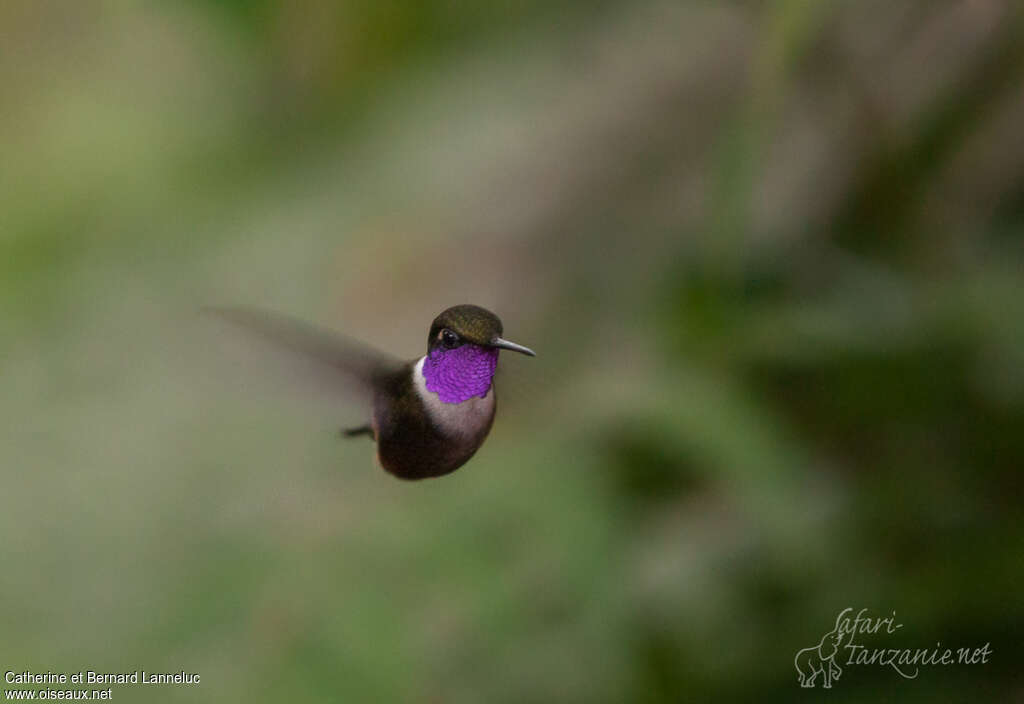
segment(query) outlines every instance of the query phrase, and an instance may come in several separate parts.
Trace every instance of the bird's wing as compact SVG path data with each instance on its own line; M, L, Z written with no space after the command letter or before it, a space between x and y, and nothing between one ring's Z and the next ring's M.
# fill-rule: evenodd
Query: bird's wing
M400 367L402 362L367 345L334 332L309 324L286 315L247 307L208 307L204 311L271 343L312 367L317 376L340 381L353 390L371 391L375 381Z

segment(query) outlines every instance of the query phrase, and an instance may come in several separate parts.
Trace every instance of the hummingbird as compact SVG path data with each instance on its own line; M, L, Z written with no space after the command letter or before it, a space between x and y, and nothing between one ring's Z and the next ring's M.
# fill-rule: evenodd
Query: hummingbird
M344 437L370 436L375 442L379 464L390 474L407 481L447 475L465 464L483 444L493 424L496 407L494 378L500 349L536 357L533 350L503 338L503 323L493 312L475 305L463 304L444 309L432 322L428 334L426 355L404 362L359 342L282 315L246 308L214 308L209 310L228 321L325 365L365 392L370 402L369 418L364 424L342 429Z

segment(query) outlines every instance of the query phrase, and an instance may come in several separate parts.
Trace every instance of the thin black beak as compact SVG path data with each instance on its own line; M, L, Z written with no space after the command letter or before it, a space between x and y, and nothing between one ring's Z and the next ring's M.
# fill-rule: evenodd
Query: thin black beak
M490 344L493 347L519 352L526 355L534 357L537 353L526 347L512 342L499 337L495 337Z

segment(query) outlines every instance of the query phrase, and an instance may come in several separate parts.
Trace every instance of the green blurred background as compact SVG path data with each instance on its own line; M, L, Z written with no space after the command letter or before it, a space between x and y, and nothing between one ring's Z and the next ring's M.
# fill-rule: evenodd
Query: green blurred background
M706 2L445 1L14 2L0 6L0 669L198 671L199 686L113 687L118 701L500 702L861 701L1024 701L1024 511L1024 137L1024 14L1019 3L997 0ZM504 355L498 380L501 410L491 437L470 465L442 480L403 484L375 468L369 442L340 442L335 429L361 418L346 400L302 392L249 364L195 313L203 303L246 303L281 310L346 331L409 359L422 353L431 317L460 301L494 308L510 338L537 349L536 360ZM932 668L907 681L887 667L849 666L831 691L799 689L792 656L820 639L847 605L905 624L877 647L992 646L987 665Z

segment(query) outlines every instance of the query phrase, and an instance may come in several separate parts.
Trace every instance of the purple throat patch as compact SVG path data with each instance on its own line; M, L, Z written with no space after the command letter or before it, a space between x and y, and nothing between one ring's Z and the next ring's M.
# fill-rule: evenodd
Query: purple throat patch
M475 396L484 397L490 389L498 358L498 349L470 344L465 344L453 349L435 349L425 358L422 369L426 387L429 391L436 393L442 402L454 404L463 402Z

